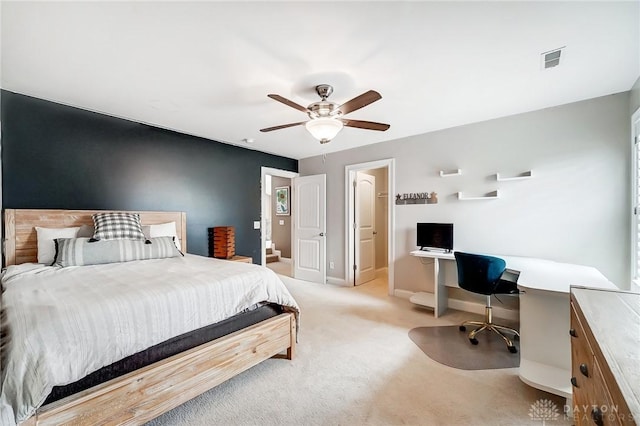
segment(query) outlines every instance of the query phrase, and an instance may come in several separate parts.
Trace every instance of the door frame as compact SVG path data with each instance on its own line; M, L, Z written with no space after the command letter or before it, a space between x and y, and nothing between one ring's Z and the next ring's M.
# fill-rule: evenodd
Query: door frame
M266 267L266 253L265 249L266 239L266 233L263 231L265 226L265 217L264 206L266 195L266 188L264 184L267 175L293 179L294 177L299 177L299 173L285 170L261 166L261 178L260 182L261 190L261 198L260 221L261 227L260 231L261 237L261 265ZM293 232L292 237L293 239ZM293 258L293 251L292 256Z
M355 193L352 182L355 178L357 171L362 171L372 169L387 168L387 192L388 196L387 211L388 222L387 227L388 271L388 294L393 295L395 290L394 279L395 237L395 203L392 202L395 192L395 158L386 159L349 165L345 166L345 234L347 237L345 243L345 273L346 281L348 286L355 286L354 282L355 276L353 266L355 261L354 256L355 241L354 222L355 208L354 210L355 197Z
M640 106L631 116L631 193L631 204L630 209L631 213L630 228L631 239L630 280L630 290L640 290L640 277L637 276L638 268L637 262L639 247L638 249L639 238L637 230L640 211L638 211L637 199L639 190L638 180L639 160L637 151L640 140L640 131L638 131L640 124ZM635 125L639 122L639 126Z

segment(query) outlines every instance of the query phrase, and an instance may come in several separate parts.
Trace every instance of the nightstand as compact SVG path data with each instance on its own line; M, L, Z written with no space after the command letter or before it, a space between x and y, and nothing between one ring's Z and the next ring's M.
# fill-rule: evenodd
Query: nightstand
M243 256L237 255L236 255L231 258L226 260L238 262L251 263L252 263L252 257Z

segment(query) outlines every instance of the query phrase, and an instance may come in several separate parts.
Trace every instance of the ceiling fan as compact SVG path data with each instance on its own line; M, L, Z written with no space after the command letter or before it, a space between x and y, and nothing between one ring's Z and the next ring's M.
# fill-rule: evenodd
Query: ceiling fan
M386 131L391 125L381 123L343 118L344 115L364 107L382 98L378 92L370 90L340 105L326 100L333 92L333 86L326 84L320 84L315 89L321 100L311 104L306 108L277 94L269 94L268 97L305 113L309 116L309 120L261 129L261 133L305 124L307 130L322 144L329 142L342 130L343 126L380 131Z

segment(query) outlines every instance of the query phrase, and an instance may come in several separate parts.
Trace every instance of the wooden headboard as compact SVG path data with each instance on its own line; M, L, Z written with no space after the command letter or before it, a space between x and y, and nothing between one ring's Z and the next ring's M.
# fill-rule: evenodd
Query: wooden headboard
M4 266L37 261L37 237L35 227L60 228L87 225L93 226L92 214L106 211L94 210L54 210L32 209L5 209L4 216L4 229L5 236L4 241L5 245ZM187 251L186 238L186 212L164 212L132 211L132 213L139 213L142 225L150 225L171 222L176 222L176 231L183 252Z

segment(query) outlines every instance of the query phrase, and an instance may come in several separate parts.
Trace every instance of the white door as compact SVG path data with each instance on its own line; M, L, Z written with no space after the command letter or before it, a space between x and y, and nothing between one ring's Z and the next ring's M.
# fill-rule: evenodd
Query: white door
M293 210L294 220L293 247L294 253L293 262L294 266L293 270L294 278L321 283L326 283L326 174L293 178Z
M355 254L354 258L356 262L355 275L355 285L363 284L372 280L375 278L375 177L363 172L356 172L355 199Z

